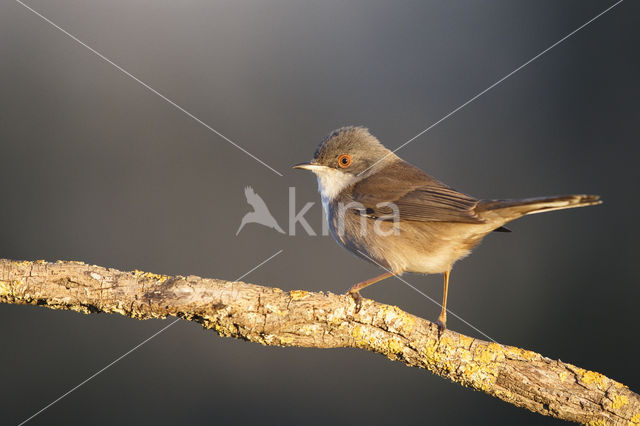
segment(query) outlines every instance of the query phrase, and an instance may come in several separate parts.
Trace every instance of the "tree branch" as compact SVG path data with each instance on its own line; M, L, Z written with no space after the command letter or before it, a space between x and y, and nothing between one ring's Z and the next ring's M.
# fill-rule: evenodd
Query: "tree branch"
M309 292L300 290L290 291L244 283L196 277L168 276L139 271L127 272L77 262L13 261L0 259L0 303L39 305L54 309L67 309L87 313L117 313L139 319L177 317L197 322L225 337L233 337L268 345L315 347L319 348L356 347L372 351L411 366L420 367L465 386L480 390L514 405L542 414L577 422L597 424L640 424L640 396L623 385L599 373L547 358L537 353L515 347L486 342L447 330L439 337L437 325L391 306L365 299L361 311L355 315L353 301L349 296Z

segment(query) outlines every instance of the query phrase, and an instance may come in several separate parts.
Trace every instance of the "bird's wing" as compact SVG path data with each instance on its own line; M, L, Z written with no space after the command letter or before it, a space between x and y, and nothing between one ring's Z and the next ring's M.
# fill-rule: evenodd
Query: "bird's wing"
M474 210L479 201L474 198L454 190L411 165L402 161L393 163L382 170L356 183L353 189L353 201L363 204L364 208L360 213L372 217L388 216L395 214L391 204L396 206L399 213L399 220L475 223L484 223Z

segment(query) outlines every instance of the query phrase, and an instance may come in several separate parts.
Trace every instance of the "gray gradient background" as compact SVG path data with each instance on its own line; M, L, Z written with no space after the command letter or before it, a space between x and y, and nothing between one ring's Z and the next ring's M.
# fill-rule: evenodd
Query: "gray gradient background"
M348 124L365 124L390 148L396 147L611 4L603 1L344 2L74 1L29 1L33 7L283 173L280 178L11 0L0 3L0 258L77 260L122 269L234 279L280 249L285 252L247 277L246 281L281 287L339 292L379 271L339 248L330 237L287 236L253 224L234 237L241 218L249 210L242 189L249 184L263 197L282 226L287 226L288 186L297 187L298 208L309 200L316 203L307 217L316 230L321 229L321 211L314 178L289 166L310 159L316 145L331 129ZM493 234L467 259L457 264L452 276L449 307L500 342L523 347L606 374L639 391L638 351L640 286L638 268L638 160L640 4L627 1L398 153L404 158L460 190L484 199L588 192L601 194L603 206L532 216L512 224L513 234ZM462 424L472 422L535 424L554 422L426 373L360 350L316 350L268 347L222 338L191 323L180 322L33 420L31 424L208 424L212 423L321 424ZM137 321L114 315L83 315L34 307L0 305L0 393L2 424L18 423L168 323L164 321ZM427 318L435 318L439 308L395 279L366 290L365 295ZM441 296L441 276L407 276L408 280L434 298ZM449 328L479 336L453 317Z

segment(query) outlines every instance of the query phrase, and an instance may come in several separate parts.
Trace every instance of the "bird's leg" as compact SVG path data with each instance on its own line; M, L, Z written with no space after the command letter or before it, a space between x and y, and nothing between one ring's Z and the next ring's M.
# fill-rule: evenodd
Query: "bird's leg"
M385 273L365 281L356 284L349 289L348 294L353 298L356 305L356 309L355 311L357 314L360 310L362 305L362 297L359 292L361 290L370 285L394 275L392 272L385 272Z
M451 269L444 272L444 287L443 294L442 309L437 321L436 322L439 328L439 331L442 332L446 327L446 312L447 298L449 281L450 273Z

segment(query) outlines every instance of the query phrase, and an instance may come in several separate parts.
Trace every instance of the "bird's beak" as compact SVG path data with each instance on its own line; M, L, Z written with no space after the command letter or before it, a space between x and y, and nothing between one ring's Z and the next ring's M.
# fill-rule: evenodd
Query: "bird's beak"
M305 163L300 163L293 166L291 167L293 168L306 170L313 171L317 171L322 169L326 167L325 166L319 165L312 162L303 162Z

